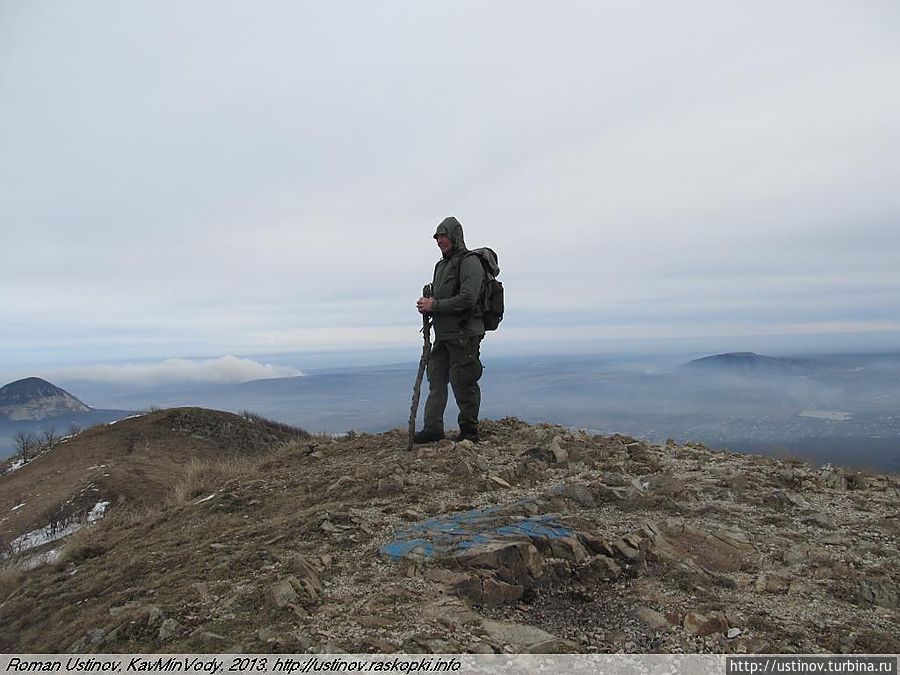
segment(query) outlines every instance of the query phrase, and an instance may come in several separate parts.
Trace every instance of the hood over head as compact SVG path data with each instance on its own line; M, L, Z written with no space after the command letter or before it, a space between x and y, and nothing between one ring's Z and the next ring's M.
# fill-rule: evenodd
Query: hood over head
M447 257L454 255L459 252L468 250L465 245L462 225L455 217L451 216L446 218L438 225L434 235L435 240L439 234L445 234L450 237L451 241L453 242L453 246Z

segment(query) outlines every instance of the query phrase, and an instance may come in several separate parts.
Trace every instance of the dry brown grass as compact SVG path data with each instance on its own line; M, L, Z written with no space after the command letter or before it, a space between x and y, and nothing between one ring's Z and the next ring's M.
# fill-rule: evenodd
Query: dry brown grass
M263 426L271 428L298 438L305 438L311 436L310 433L297 426L270 419L249 410L241 410L238 414L243 418Z
M8 562L4 563L0 563L0 603L4 602L13 593L20 589L26 575L26 570L19 563L13 562Z
M772 454L774 458L791 468L796 468L804 466L812 466L810 460L790 450L784 448L780 448L775 450Z
M233 481L243 481L252 479L257 476L259 463L258 459L239 456L232 456L227 458L217 459L194 459L186 466L182 475L174 485L172 493L172 501L176 504L181 504L192 501L212 493Z
M107 512L103 519L95 523L85 525L65 539L57 562L62 563L83 561L103 554L113 545L110 540L112 532L121 536L123 530L145 522L158 520L164 508L158 504L156 505L118 505Z
M98 533L101 525L96 524L83 527L67 537L62 547L57 563L78 562L99 556L108 549L102 539L102 534Z
M181 480L191 459L212 461L238 455L250 458L261 456L288 440L299 438L297 432L279 429L260 421L247 420L233 414L196 408L180 408L160 411L82 432L14 472L0 476L0 513L8 514L0 525L0 538L11 541L27 532L44 527L56 516L81 518L81 514L102 499L112 504L159 505L170 503L173 486Z

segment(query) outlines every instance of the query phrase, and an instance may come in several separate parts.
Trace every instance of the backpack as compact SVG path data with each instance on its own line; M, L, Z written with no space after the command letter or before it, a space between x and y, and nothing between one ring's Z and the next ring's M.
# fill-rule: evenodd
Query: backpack
M473 255L477 256L482 265L485 275L485 280L476 306L480 309L486 332L496 330L503 318L504 310L504 290L502 282L496 279L500 272L496 253L490 248L484 247L468 251L467 255Z

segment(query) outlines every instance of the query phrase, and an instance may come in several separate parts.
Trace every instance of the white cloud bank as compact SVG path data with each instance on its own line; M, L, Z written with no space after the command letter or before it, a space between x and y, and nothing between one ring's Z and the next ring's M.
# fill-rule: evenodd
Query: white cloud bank
M226 383L238 383L252 380L302 376L303 372L293 367L265 364L249 359L229 355L210 359L168 359L154 363L73 367L61 369L46 376L52 381L87 381L117 384L167 385L175 384Z

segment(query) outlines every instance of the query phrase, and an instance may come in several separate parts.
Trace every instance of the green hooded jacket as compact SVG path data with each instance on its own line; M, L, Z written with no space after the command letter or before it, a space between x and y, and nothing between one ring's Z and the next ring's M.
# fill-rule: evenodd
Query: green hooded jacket
M461 337L477 336L483 338L485 330L478 302L485 277L482 265L477 256L469 254L465 244L462 226L456 218L451 216L443 220L437 227L434 238L441 234L447 234L453 243L453 248L436 263L433 280L433 296L432 315L436 341Z

